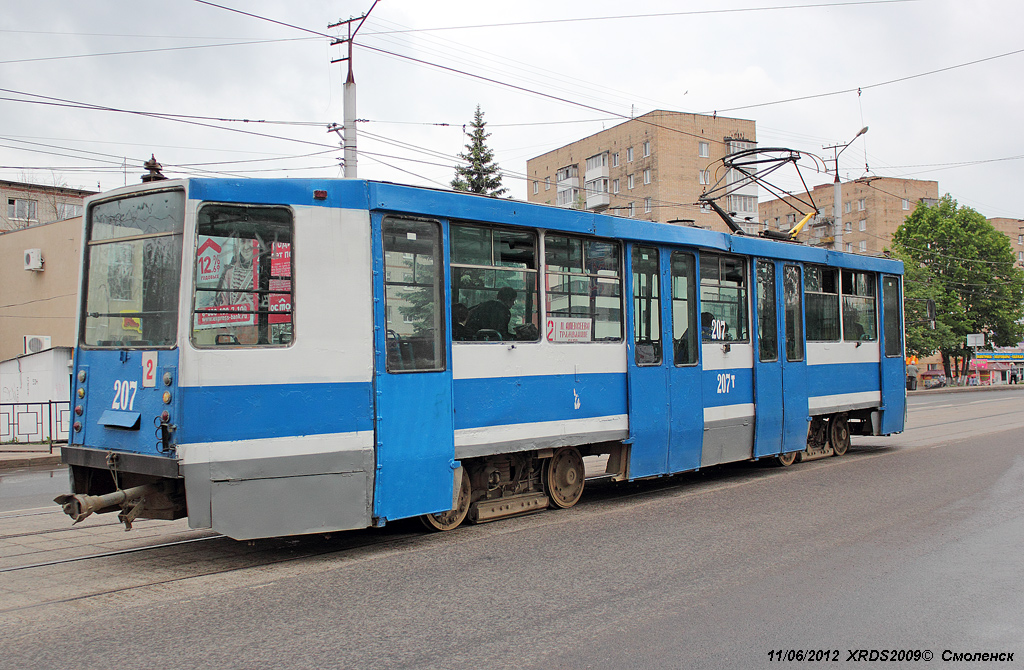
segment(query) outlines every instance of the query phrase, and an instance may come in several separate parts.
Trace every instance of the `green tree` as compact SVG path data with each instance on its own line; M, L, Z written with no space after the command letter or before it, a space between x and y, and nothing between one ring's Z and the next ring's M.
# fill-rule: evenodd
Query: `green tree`
M485 131L486 123L483 119L483 112L478 104L470 127L473 131L465 133L470 137L465 152L459 154L459 158L469 163L455 167L455 176L450 186L455 190L488 195L494 197L500 197L509 191L502 186L502 176L498 165L494 160L493 151L487 146L486 139L491 135Z
M972 351L966 347L966 335L972 333L986 333L986 342L999 346L1014 346L1024 337L1024 271L1014 267L1014 258L1008 238L997 230L979 213L968 207L961 207L948 194L931 207L921 202L893 235L893 251L906 264L905 291L907 302L907 347L909 352L923 356L940 351L947 377L966 374ZM936 331L927 330L920 322L925 299L935 300L937 319Z

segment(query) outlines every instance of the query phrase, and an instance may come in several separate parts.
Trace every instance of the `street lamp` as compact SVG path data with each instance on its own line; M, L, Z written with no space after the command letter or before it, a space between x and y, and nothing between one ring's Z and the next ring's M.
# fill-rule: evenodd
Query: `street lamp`
M838 168L838 159L842 152L852 144L856 139L865 134L868 130L868 126L864 126L848 143L822 147L827 150L831 149L835 151L834 159L835 165L833 217L835 229L835 239L834 248L840 251L843 251L842 240L842 218L841 209L842 203L841 186Z

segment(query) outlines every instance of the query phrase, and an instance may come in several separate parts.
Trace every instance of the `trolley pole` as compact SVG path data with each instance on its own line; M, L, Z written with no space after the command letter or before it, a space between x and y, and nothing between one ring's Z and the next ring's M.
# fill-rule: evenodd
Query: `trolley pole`
M838 159L842 152L847 148L859 137L868 131L868 127L864 126L848 143L822 147L827 150L831 149L835 151L834 160L834 169L835 175L834 179L833 206L833 216L835 229L834 238L834 250L843 251L843 243L842 200L841 185L838 166Z
M329 30L344 25L348 28L348 37L340 38L332 42L332 46L345 43L347 47L347 56L339 59L332 60L332 63L347 61L348 67L343 96L344 112L344 121L342 138L344 178L357 178L357 165L358 159L356 122L357 118L356 107L356 85L353 68L353 41L357 33L379 0L375 0L370 9L362 16L339 21L328 26ZM328 130L336 130L335 125ZM353 28L355 22L359 23Z

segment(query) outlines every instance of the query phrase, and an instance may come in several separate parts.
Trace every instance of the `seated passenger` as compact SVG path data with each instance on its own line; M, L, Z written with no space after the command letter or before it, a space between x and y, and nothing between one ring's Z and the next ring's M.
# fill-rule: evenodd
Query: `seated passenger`
M511 317L511 309L515 302L517 295L516 290L506 286L498 290L496 299L482 302L471 310L466 326L476 339L488 339L490 332L481 333L481 331L490 331L499 335L502 340L516 339L509 329Z
M702 340L708 341L713 339L713 325L714 317L712 313L708 312L701 312L701 332Z
M468 341L473 339L473 332L466 325L470 312L469 308L463 303L455 303L452 307L452 337L453 341Z

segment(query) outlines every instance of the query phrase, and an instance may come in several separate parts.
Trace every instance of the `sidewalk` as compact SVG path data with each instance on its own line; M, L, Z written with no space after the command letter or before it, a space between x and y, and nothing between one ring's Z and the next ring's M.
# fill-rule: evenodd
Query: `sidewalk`
M52 466L61 464L61 453L59 447L54 446L52 452L44 445L0 444L0 470L10 470L38 466ZM26 450L37 446L38 450L28 451L14 451L18 449Z
M920 395L933 394L965 392L1019 391L1024 392L1024 384L1018 384L1014 385L1006 384L995 384L997 385L979 386L949 386L931 389L924 389L921 384L916 391L907 391L908 397Z

